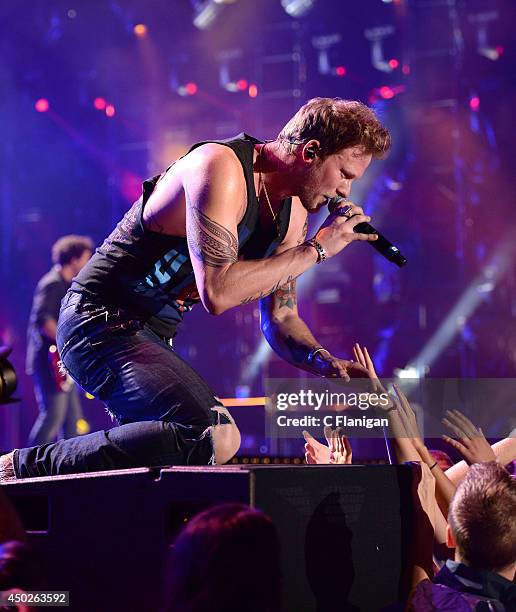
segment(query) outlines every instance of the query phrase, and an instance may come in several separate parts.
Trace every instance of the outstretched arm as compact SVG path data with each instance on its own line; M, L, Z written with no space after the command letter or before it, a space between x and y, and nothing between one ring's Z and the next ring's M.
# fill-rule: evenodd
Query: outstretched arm
M320 376L349 379L350 376L367 376L364 368L358 364L334 356L316 339L307 325L299 315L297 305L296 280L293 279L278 288L270 295L260 300L261 329L268 342L275 352L285 360L298 368ZM305 241L307 230L307 214L299 202L294 201L290 227L283 243L277 250L278 255L301 244Z
M495 443L491 446L497 462L504 466L516 460L516 437L509 437ZM446 470L446 474L455 485L458 485L465 476L469 468L468 463L464 460L463 460Z

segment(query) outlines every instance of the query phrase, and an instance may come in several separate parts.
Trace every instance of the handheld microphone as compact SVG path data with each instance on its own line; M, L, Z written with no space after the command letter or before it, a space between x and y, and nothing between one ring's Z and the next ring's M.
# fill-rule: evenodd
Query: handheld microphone
M355 233L375 234L379 237L374 241L369 242L369 244L388 260L401 268L407 263L407 259L402 255L398 248L394 245L374 228L373 226L365 222L363 222L356 225L353 229ZM333 213L339 204L346 201L345 198L340 197L336 197L328 200L328 206L330 213Z

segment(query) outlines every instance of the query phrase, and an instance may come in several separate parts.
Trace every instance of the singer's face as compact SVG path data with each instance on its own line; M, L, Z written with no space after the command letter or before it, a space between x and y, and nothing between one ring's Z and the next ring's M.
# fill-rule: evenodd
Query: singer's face
M303 162L305 166L299 196L303 205L309 212L314 213L327 204L327 200L338 196L347 198L350 194L353 181L360 179L371 162L372 156L368 154L364 154L358 146L344 149L337 153L327 157L323 160L317 156L312 160Z

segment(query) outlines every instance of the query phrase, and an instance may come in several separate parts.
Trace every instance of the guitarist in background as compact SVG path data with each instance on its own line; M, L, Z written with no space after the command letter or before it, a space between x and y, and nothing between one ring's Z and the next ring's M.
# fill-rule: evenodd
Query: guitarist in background
M72 280L79 272L90 258L93 251L93 242L89 237L77 235L68 235L60 238L52 247L52 257L53 267L39 281L34 294L28 329L27 365L27 373L33 376L35 393L39 409L39 415L31 430L28 441L29 445L38 445L54 441L62 427L65 439L77 435L77 422L83 418L81 406L76 386L70 378L60 373L57 365L59 360L56 345L56 331L61 301L70 286Z

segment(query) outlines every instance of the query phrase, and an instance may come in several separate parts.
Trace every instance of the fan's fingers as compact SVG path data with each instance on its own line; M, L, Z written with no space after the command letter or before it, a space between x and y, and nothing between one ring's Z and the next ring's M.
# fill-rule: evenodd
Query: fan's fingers
M354 347L354 351L357 356L357 359L362 366L367 367L365 357L359 344L355 343Z
M456 415L452 412L447 410L445 413L446 417L445 418L456 427L457 430L461 432L460 437L469 437L472 432L462 420Z
M464 432L452 419L448 417L444 417L441 422L453 433L454 433L457 438L462 438L466 437Z
M367 349L365 346L363 350L367 369L372 373L375 378L377 378L377 376L374 364L372 359L371 358Z
M397 384L393 385L401 405L402 405L404 411L408 416L411 412L412 414L412 409L410 405L409 401L401 389Z
M324 435L327 442L328 447L330 447L331 449L332 439L332 428L329 426L325 426L324 429Z
M345 453L344 452L344 448L342 440L342 435L343 437L342 431L343 431L341 427L336 428L337 447L338 451L341 454Z
M360 356L357 350L357 346L356 343L353 347L353 352L355 360L356 361L362 365L363 365L360 360Z
M308 431L304 430L303 429L302 434L303 436L306 441L306 442L310 443L315 440L314 438Z
M479 430L474 424L471 420L458 410L454 409L452 413L456 418L459 423L461 423L463 430L467 433L469 437L477 437L479 434Z
M457 440L445 435L443 435L442 438L443 440L462 454L468 454L469 452L467 448Z

